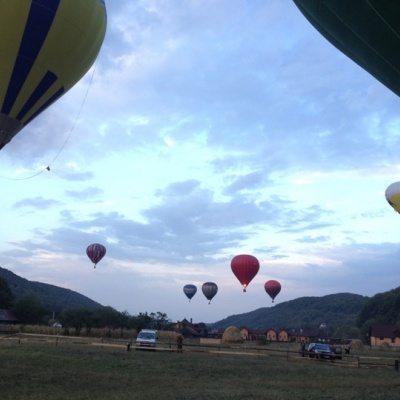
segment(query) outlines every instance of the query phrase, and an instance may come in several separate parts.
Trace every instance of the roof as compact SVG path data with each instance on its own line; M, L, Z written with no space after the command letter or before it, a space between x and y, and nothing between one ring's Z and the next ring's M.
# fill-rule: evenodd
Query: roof
M288 334L293 337L316 337L318 333L316 330L304 329L300 328L296 328L291 331L288 331Z
M0 309L0 323L7 323L11 322L11 323L15 322L19 322L19 320L12 312L12 311L4 309Z
M400 337L400 327L391 325L374 325L376 326L371 326L370 331L370 337L391 338L393 338Z

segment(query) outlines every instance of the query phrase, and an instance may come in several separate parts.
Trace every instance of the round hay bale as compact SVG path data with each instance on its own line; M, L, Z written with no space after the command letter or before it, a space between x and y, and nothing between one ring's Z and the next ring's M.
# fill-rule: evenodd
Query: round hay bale
M359 339L353 339L350 343L350 348L353 349L362 349L364 346L361 340Z
M382 344L381 342L380 349L382 351L386 351L390 349L390 347L389 343L385 342L383 342Z
M231 327L226 328L222 337L222 343L241 343L243 342L243 338L240 331L237 327L233 326L229 326Z

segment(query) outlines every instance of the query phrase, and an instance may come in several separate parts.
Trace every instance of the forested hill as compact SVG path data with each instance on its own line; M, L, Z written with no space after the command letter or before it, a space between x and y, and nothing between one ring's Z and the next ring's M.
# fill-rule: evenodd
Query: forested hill
M41 304L47 311L59 313L68 308L78 308L95 309L103 306L85 296L71 290L48 284L30 281L21 277L6 269L0 267L0 277L6 280L11 291L15 298L27 295L32 295L41 302Z
M289 301L277 304L271 307L260 308L251 312L237 315L233 315L226 318L213 324L213 328L225 328L229 326L244 326L249 329L260 330L271 328L278 329L311 328L316 330L323 322L331 329L347 325L355 325L359 314L369 297L347 293L340 293L318 297L304 297Z

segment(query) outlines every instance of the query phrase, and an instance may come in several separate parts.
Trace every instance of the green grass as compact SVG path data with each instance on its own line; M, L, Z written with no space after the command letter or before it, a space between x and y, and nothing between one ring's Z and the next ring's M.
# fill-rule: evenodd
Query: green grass
M294 358L230 354L215 354L191 351L180 354L173 352L126 351L124 347L105 347L77 344L60 343L56 346L53 342L5 341L0 339L0 399L5 400L68 400L98 400L183 399L292 399L296 400L347 399L398 399L400 391L400 373L393 368L358 368L333 362Z

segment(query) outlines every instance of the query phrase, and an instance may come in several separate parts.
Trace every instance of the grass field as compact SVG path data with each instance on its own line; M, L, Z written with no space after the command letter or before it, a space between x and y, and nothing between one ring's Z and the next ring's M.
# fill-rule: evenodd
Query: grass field
M238 349L218 354L203 351L199 348L184 347L184 354L168 351L127 351L125 346L107 346L70 343L41 342L35 341L0 340L0 399L5 400L68 400L178 399L186 400L195 399L305 399L309 400L334 399L400 399L400 374L388 363L387 367L358 368L356 364L350 364L296 357L274 356L266 354L260 356Z

